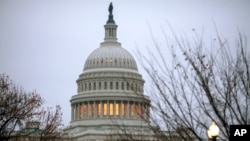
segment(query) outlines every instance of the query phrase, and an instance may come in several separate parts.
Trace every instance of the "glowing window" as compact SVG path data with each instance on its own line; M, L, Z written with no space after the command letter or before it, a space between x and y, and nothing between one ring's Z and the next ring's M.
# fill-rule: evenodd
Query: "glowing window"
M109 115L112 116L114 115L114 107L113 103L110 103L109 106Z
M87 115L87 104L84 104L83 107L83 117L86 117Z
M107 103L104 103L103 106L103 115L106 116L107 116Z
M134 105L133 103L130 103L130 117L133 118L135 114L135 110Z
M97 116L101 116L101 103L98 103L97 106Z
M122 103L122 113L121 113L124 118L126 114L126 103Z
M140 116L139 109L139 105L137 103L135 106L135 114L138 119Z
M80 118L83 118L83 104L81 104L80 107Z
M92 117L94 113L94 107L93 103L89 103L88 112L89 117Z
M119 116L120 114L120 108L119 103L116 103L116 116Z

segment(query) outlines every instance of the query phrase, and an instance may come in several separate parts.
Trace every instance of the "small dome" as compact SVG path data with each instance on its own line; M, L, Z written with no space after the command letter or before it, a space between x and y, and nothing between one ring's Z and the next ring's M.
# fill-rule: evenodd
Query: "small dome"
M132 55L125 49L119 46L114 46L110 45L112 46L102 46L93 51L89 56L86 61L84 67L84 71L86 70L100 68L119 68L136 70L137 72L137 66L135 61Z

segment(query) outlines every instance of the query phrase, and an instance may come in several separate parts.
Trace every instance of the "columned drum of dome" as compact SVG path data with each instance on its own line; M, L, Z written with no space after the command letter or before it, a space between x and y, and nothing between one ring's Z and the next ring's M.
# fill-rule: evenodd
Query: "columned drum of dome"
M144 83L141 74L138 73L136 61L130 53L120 45L122 44L117 41L117 26L114 21L112 12L113 8L112 3L109 8L109 17L107 22L104 26L104 40L100 45L100 47L96 49L90 54L85 62L83 70L76 82L77 82L77 94L72 96L71 101L71 122L70 127L66 130L73 139L80 140L87 140L91 139L100 140L105 140L108 135L115 134L117 133L113 131L122 127L122 130L129 130L129 132L138 132L138 130L148 130L150 101L148 97L144 95L143 89Z

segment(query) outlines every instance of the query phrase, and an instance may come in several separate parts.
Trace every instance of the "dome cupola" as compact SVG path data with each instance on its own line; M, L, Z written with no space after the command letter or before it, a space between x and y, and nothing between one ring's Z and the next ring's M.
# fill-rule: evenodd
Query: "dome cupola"
M128 69L132 70L137 71L137 67L136 62L132 55L125 49L121 47L121 42L120 44L117 40L117 27L118 27L115 23L112 12L113 10L112 2L109 7L109 17L105 25L104 24L105 31L105 35L104 40L105 41L100 44L100 47L93 51L88 57L85 63L84 67L84 71L89 71L92 69L112 68L123 69Z

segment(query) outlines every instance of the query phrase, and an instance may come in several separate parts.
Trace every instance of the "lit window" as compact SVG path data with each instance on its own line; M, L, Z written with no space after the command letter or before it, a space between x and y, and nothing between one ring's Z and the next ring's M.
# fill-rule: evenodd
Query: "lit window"
M80 117L82 120L83 116L83 104L81 104L80 107Z
M107 116L107 103L104 103L103 106L103 115L106 116Z
M137 118L140 118L139 105L137 103L135 106L135 113Z
M114 115L114 107L113 103L110 103L109 106L109 115L112 116Z
M86 117L87 115L87 104L84 104L83 107L83 117Z
M97 106L97 116L100 116L101 114L101 103L98 103Z
M92 117L94 112L94 107L93 103L89 103L88 112L89 117Z
M130 117L133 118L135 114L135 110L134 105L133 103L130 103Z
M126 113L126 103L122 103L122 116L125 117Z
M119 116L120 112L120 110L119 107L120 109L119 103L116 103L116 116Z

